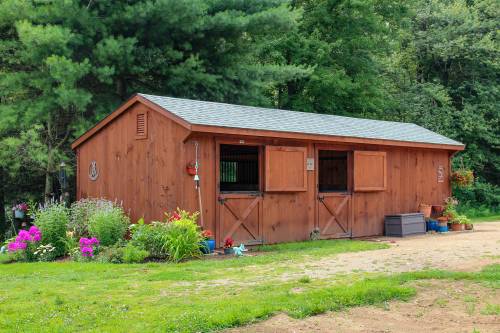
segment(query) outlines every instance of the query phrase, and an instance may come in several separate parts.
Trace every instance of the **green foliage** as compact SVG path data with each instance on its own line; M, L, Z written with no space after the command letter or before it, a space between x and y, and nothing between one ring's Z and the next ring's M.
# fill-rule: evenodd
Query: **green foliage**
M124 246L125 245L120 242L112 246L106 247L101 247L100 246L98 255L94 258L96 262L104 263L108 263L119 264L124 262Z
M454 187L453 192L457 199L459 200L460 204L458 208L460 212L470 212L466 215L475 216L485 216L500 212L500 186L479 181L475 181L470 187Z
M149 255L149 252L133 245L134 244L128 243L123 249L123 262L126 263L140 263L144 261Z
M48 203L36 213L34 224L40 229L42 236L41 244L45 245L50 244L55 247L54 256L57 257L64 255L66 252L66 245L65 241L66 237L67 226L69 222L69 210L61 203Z
M471 222L471 220L465 215L463 215L459 214L452 219L452 223L463 224L470 224Z
M179 210L180 218L169 223L165 236L164 249L168 255L168 260L174 262L178 262L187 259L201 256L200 243L203 239L200 228L196 223L198 215L197 213L191 214Z
M119 241L124 239L125 234L130 223L129 219L120 206L112 205L114 206L99 209L90 215L88 229L90 235L97 238L102 246L110 246L115 244Z
M168 255L167 248L165 245L167 237L167 233L169 232L169 227L167 223L159 222L152 222L149 224L145 224L143 219L140 219L137 223L130 226L131 238L130 242L135 246L149 252L152 258L161 259L165 259Z
M81 237L89 237L89 227L90 217L97 212L101 210L108 210L113 209L113 202L107 200L101 199L94 199L82 199L73 203L70 208L70 221L68 225L68 230L73 233L73 238L78 239Z

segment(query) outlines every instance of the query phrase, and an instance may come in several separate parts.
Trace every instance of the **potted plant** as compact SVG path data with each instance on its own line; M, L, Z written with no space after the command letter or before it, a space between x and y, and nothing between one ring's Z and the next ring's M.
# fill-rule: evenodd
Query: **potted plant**
M202 235L202 236L204 239L205 246L208 251L207 253L213 253L215 249L215 243L214 236L211 230L203 230Z
M424 217L426 218L430 218L432 209L432 205L421 203L420 202L419 208L419 212L423 213Z
M28 206L25 202L17 204L13 208L15 218L19 219L23 219L24 218L26 213L28 210Z
M433 205L432 207L433 213L434 211L435 216L441 216L444 210L444 206L442 205Z
M231 237L227 237L224 241L224 254L226 255L235 253L234 252L233 247L234 241Z
M464 215L457 215L452 221L451 227L453 231L462 231L465 229L466 225L468 225L470 224L470 220Z

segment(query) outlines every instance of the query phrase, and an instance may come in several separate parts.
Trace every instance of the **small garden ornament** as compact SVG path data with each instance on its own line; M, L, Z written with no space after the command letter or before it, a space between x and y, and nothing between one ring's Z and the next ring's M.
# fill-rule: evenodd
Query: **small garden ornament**
M242 244L238 247L233 247L234 254L237 256L241 256L245 255L242 253L248 251L245 247L244 244Z

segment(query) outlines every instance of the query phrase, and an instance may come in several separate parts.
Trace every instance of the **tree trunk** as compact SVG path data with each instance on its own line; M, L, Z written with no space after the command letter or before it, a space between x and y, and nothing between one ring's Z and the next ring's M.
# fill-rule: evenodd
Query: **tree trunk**
M5 232L7 229L6 223L5 208L5 185L4 187L5 181L5 174L4 169L0 167L0 240L4 239Z
M50 144L49 143L48 151L47 164L45 174L45 187L44 191L45 199L46 202L50 200L52 198L53 194L53 184L52 173L51 173L53 161L51 160L53 159L52 155L52 148Z

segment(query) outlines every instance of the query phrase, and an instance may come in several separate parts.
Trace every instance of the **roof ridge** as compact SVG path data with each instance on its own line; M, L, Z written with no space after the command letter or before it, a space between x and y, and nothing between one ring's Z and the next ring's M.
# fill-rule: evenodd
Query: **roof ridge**
M424 127L418 125L410 122L394 121L390 120L386 120L367 118L352 116L338 115L334 114L311 112L305 111L274 108L257 106L253 106L240 104L236 104L224 102L207 101L195 99L183 98L168 96L146 94L142 93L137 94L144 97L153 97L157 98L170 99L182 101L194 102L216 104L230 106L236 106L246 108L252 108L273 111L279 111L295 113L302 113L312 115L324 116L331 117L336 117L348 119L358 119L367 121L380 122L392 123L399 124L405 124L417 126L424 128Z

